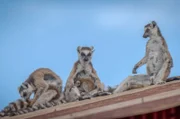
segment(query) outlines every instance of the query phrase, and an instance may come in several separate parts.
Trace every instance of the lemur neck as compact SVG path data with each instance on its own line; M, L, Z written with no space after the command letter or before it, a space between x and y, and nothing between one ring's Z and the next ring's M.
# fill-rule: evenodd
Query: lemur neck
M158 39L162 37L162 35L160 35L157 33L152 35L151 34L150 39Z
M80 65L84 68L90 65L90 62L81 62L80 60Z
M162 37L162 36L161 32L159 28L157 28L154 32L153 31L151 36L150 34L150 39L158 38Z

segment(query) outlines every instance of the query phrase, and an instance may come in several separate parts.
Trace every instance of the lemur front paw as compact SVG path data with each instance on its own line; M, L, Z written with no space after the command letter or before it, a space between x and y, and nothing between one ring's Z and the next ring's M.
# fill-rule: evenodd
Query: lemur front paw
M133 69L132 73L135 74L137 74L136 68L133 68Z

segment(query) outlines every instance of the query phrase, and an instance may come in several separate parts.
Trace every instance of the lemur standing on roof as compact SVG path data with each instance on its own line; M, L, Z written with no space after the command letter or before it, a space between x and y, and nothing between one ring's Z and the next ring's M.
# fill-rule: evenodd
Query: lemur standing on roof
M20 94L23 99L19 99L16 101L12 102L7 106L0 112L0 116L11 116L25 113L41 109L57 105L61 103L64 103L63 99L62 88L62 82L61 78L57 75L51 70L47 68L40 68L31 73L27 80L23 83L21 85L18 89ZM33 92L34 94L34 98L32 99L30 99L30 97Z
M65 95L66 101L70 102L73 101L78 100L83 93L88 93L94 90L103 90L101 82L91 62L92 56L94 51L94 47L80 47L80 45L77 49L78 55L79 60L75 62L72 70L68 78L65 89L64 93Z
M146 53L144 57L135 65L133 69L133 73L135 74L137 73L136 70L141 66L145 64L146 64L147 70L147 75L140 75L130 76L122 82L114 92L115 93L121 92L132 88L142 87L154 84L162 84L166 82L168 76L169 76L171 68L173 67L173 61L169 51L165 40L163 37L157 24L155 21L152 21L152 22L146 25L145 25L143 38L150 38L147 43L146 46Z
M29 106L33 106L33 105L38 99L42 94L48 90L52 89L56 91L57 93L56 97L53 98L59 98L62 91L62 81L60 77L55 73L51 70L47 68L40 68L31 73L31 74L28 78L18 89L21 96L23 98L26 100L29 100L32 93L34 93L34 97L30 102Z

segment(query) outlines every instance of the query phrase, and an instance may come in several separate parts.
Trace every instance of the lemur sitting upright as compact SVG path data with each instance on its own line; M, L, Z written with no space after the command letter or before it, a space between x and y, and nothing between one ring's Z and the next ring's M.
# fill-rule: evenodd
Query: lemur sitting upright
M77 49L78 55L78 61L76 61L71 72L69 77L68 78L65 89L64 93L65 95L66 101L70 102L73 101L78 100L80 96L79 94L89 93L94 90L98 90L102 91L102 85L100 80L91 62L92 56L94 51L94 47L80 47L80 45ZM73 92L75 97L72 97L72 90ZM77 89L78 87L78 91L77 93Z
M168 47L164 38L161 33L159 28L155 21L152 21L152 23L146 25L145 27L145 31L143 37L146 38L150 38L147 43L146 48L146 53L143 59L142 59L137 63L133 69L133 73L136 73L136 69L145 64L147 64L147 73L150 77L153 82L153 84L160 84L166 82L166 80L170 73L170 71L173 66L173 62L172 58L168 49Z
M146 64L147 70L147 75L140 75L130 76L123 81L114 92L114 93L118 93L126 90L134 88L147 86L155 84L162 84L166 82L168 76L169 76L171 68L173 67L173 61L169 51L165 40L163 37L157 24L155 21L152 21L152 22L144 26L144 33L143 37L146 38L150 38L147 43L146 46L146 53L144 57L135 65L133 69L133 73L135 74L137 73L136 70L141 66L145 64Z

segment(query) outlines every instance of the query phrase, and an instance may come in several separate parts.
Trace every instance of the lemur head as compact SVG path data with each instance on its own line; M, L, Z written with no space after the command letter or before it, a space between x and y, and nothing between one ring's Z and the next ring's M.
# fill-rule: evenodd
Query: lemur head
M157 24L155 21L152 21L152 22L146 25L145 25L144 29L144 33L143 37L145 38L153 36L157 36L161 35L161 33Z
M20 94L23 99L28 100L33 92L33 88L29 83L26 82L22 83L22 84L18 89L18 90Z
M77 50L78 52L78 56L80 63L87 64L91 62L93 51L94 53L94 47L93 46L91 47L82 47L78 46Z

